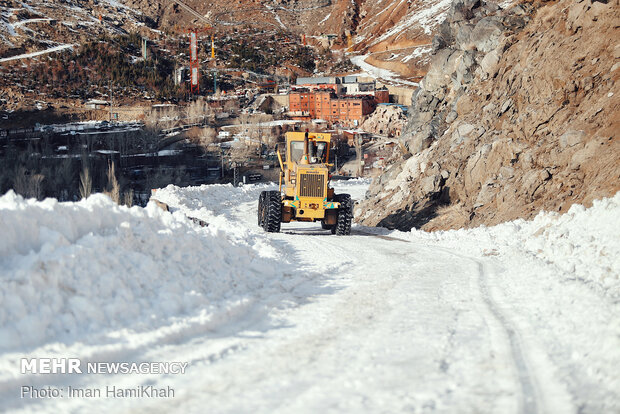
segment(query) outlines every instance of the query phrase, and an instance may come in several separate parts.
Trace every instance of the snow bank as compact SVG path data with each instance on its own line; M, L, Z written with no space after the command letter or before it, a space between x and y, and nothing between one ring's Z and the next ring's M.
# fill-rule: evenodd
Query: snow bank
M239 233L226 228L227 223L202 228L193 224L181 212L167 213L150 203L146 208L118 206L105 196L95 195L76 203L60 203L52 198L44 201L25 200L11 191L0 198L0 304L0 352L22 350L56 341L68 343L102 344L133 340L131 335L159 329L171 331L197 328L186 326L193 324L204 330L212 329L247 311L261 297L270 297L258 303L278 306L278 300L286 300L286 283L299 284L311 276L283 277L287 267L284 259L274 260L278 253L266 243L248 244Z
M595 201L590 209L580 205L573 205L564 215L553 212L541 212L532 221L518 220L491 227L481 227L472 229L431 233L413 231L409 237L418 239L423 238L452 246L461 250L472 250L471 253L481 255L486 257L500 255L505 258L519 258L520 262L513 265L519 267L525 264L522 260L527 259L541 261L553 267L557 277L584 282L594 289L614 299L620 299L620 191L614 197Z

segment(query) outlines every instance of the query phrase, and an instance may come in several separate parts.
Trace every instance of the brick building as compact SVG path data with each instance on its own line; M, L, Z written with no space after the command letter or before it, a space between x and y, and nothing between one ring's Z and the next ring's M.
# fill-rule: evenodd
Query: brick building
M359 125L365 116L373 112L377 104L389 102L389 93L386 88L376 89L375 82L359 82L357 76L346 76L342 77L326 77L298 78L296 88L289 93L289 115L294 119L302 120L323 119L329 122L337 122L347 125Z
M333 91L321 90L314 91L304 90L299 90L289 93L289 108L290 116L294 119L304 120L315 119L323 119L329 122L337 122L349 125L358 125L363 119L367 115L373 112L377 103L373 96L368 95L352 96L344 96L338 97Z

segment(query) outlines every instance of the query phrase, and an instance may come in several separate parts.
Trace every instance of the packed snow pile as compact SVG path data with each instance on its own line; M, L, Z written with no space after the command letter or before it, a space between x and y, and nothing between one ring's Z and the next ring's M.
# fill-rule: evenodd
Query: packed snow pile
M287 268L285 259L277 258L274 249L257 241L251 245L230 229L224 231L215 223L205 228L195 225L179 212L167 213L150 203L146 208L118 206L105 196L95 195L76 203L60 203L53 199L42 201L26 200L11 191L0 198L0 304L0 351L10 351L57 341L66 343L83 341L87 344L112 343L122 337L127 342L129 334L161 329L169 334L185 329L212 329L220 324L231 323L236 316L253 306L257 297L271 296L270 305L278 306L272 301L284 300L293 287L285 286L283 275ZM294 287L310 276L306 275L288 279Z
M435 241L450 245L456 248L489 257L500 256L504 259L514 258L514 266L518 269L526 265L524 259L540 261L556 270L551 276L567 280L577 280L585 283L616 300L620 298L620 192L613 197L594 201L592 207L586 208L581 205L573 205L564 215L553 212L541 212L531 221L520 219L491 227L483 226L471 229L430 233L413 230L409 237L417 240L421 238Z

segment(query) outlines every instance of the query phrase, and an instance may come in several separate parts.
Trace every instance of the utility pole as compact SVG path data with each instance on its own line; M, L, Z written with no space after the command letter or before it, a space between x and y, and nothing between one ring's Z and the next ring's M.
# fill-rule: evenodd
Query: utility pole
M142 40L142 56L145 61L148 59L147 39L148 38L143 37Z

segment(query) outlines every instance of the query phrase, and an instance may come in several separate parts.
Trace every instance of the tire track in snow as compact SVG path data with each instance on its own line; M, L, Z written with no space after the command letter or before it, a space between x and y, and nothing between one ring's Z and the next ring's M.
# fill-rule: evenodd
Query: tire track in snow
M541 404L535 376L531 375L527 362L532 360L528 358L528 347L523 346L519 333L490 294L489 272L484 263L467 256L456 254L452 250L433 246L423 246L444 254L448 257L458 258L460 262L468 262L474 265L468 273L469 284L474 306L472 310L482 317L490 332L490 337L501 338L501 345L491 347L492 354L501 355L501 362L511 366L510 371L511 400L515 402L516 412L527 413L538 413L546 404ZM304 267L310 266L315 271L328 274L332 272L334 263L314 263L311 259L314 251L327 250L331 253L328 257L339 257L339 264L349 267L355 263L361 251L344 242L352 242L356 239L372 238L379 239L372 249L362 254L375 253L380 256L391 252L394 241L404 242L416 249L416 243L385 234L375 234L373 230L357 226L352 231L352 238L337 238L320 229L303 225L284 225L281 234L268 235L270 239L276 241L289 260L298 261L305 258L300 264ZM318 349L337 349L341 346L336 341L338 330L332 328L343 325L357 327L370 323L354 313L347 317L340 318L340 323L323 329L310 335L304 335L292 342L301 355L312 355L302 359L309 368L317 355L313 353ZM356 278L356 288L348 286L350 290L343 302L350 308L352 302L359 303L354 308L369 309L367 301L371 302L374 308L386 309L376 302L376 286L365 285L367 278ZM238 220L252 227L256 226L254 218L256 205L253 201L241 204L232 215ZM296 399L306 395L309 399L313 392L322 390L315 383L308 386L300 386L295 389ZM343 287L343 282L357 272L348 271L349 277L337 278L332 282ZM281 374L286 376L291 374L283 364ZM379 290L387 292L394 288L388 284ZM290 351L291 342L286 341L282 345ZM348 314L348 312L334 308L336 314ZM323 358L327 360L333 359L333 355L329 354ZM344 377L331 373L342 380L348 377ZM303 243L298 243L299 237L303 237ZM367 258L366 263L373 262L372 258ZM315 345L308 347L308 340ZM319 266L313 268L312 263Z
M436 246L432 247L452 256L469 261L477 267L478 275L476 282L479 291L484 305L505 334L510 348L510 354L517 372L518 381L521 392L521 400L519 406L519 412L525 414L536 414L540 412L540 405L538 404L539 394L537 384L533 381L533 377L530 373L526 361L525 354L522 349L522 342L518 332L500 310L500 308L493 298L489 291L484 264L474 258L458 254L448 249Z
M507 336L510 347L512 358L518 374L519 383L521 388L521 397L520 412L528 414L540 412L538 403L537 402L538 388L530 375L522 347L520 337L517 331L499 309L499 307L490 295L484 266L480 261L459 255L444 249L440 249L445 253L469 260L476 264L478 271L478 278L477 283L483 300L487 308L503 329ZM356 233L368 236L372 236L386 240L392 241L411 242L408 240L404 240L394 237L375 234L357 230Z
M510 348L510 354L515 366L521 393L521 400L519 406L519 412L526 414L537 413L575 412L575 406L570 402L574 397L563 387L557 387L560 383L544 370L555 366L545 355L536 353L542 350L536 347L532 348L532 344L524 344L520 331L501 308L501 304L494 299L489 288L489 274L495 275L485 263L475 258L455 253L449 249L434 245L433 248L449 255L469 261L477 267L478 276L476 282L484 305L504 332Z
M502 313L497 304L493 299L489 292L485 269L482 263L474 259L470 259L478 266L478 286L482 295L482 299L490 312L500 324L507 335L511 350L512 358L517 369L519 381L521 389L522 400L520 406L522 413L530 414L539 412L539 407L537 403L537 389L529 372L522 348L520 336L517 331Z

